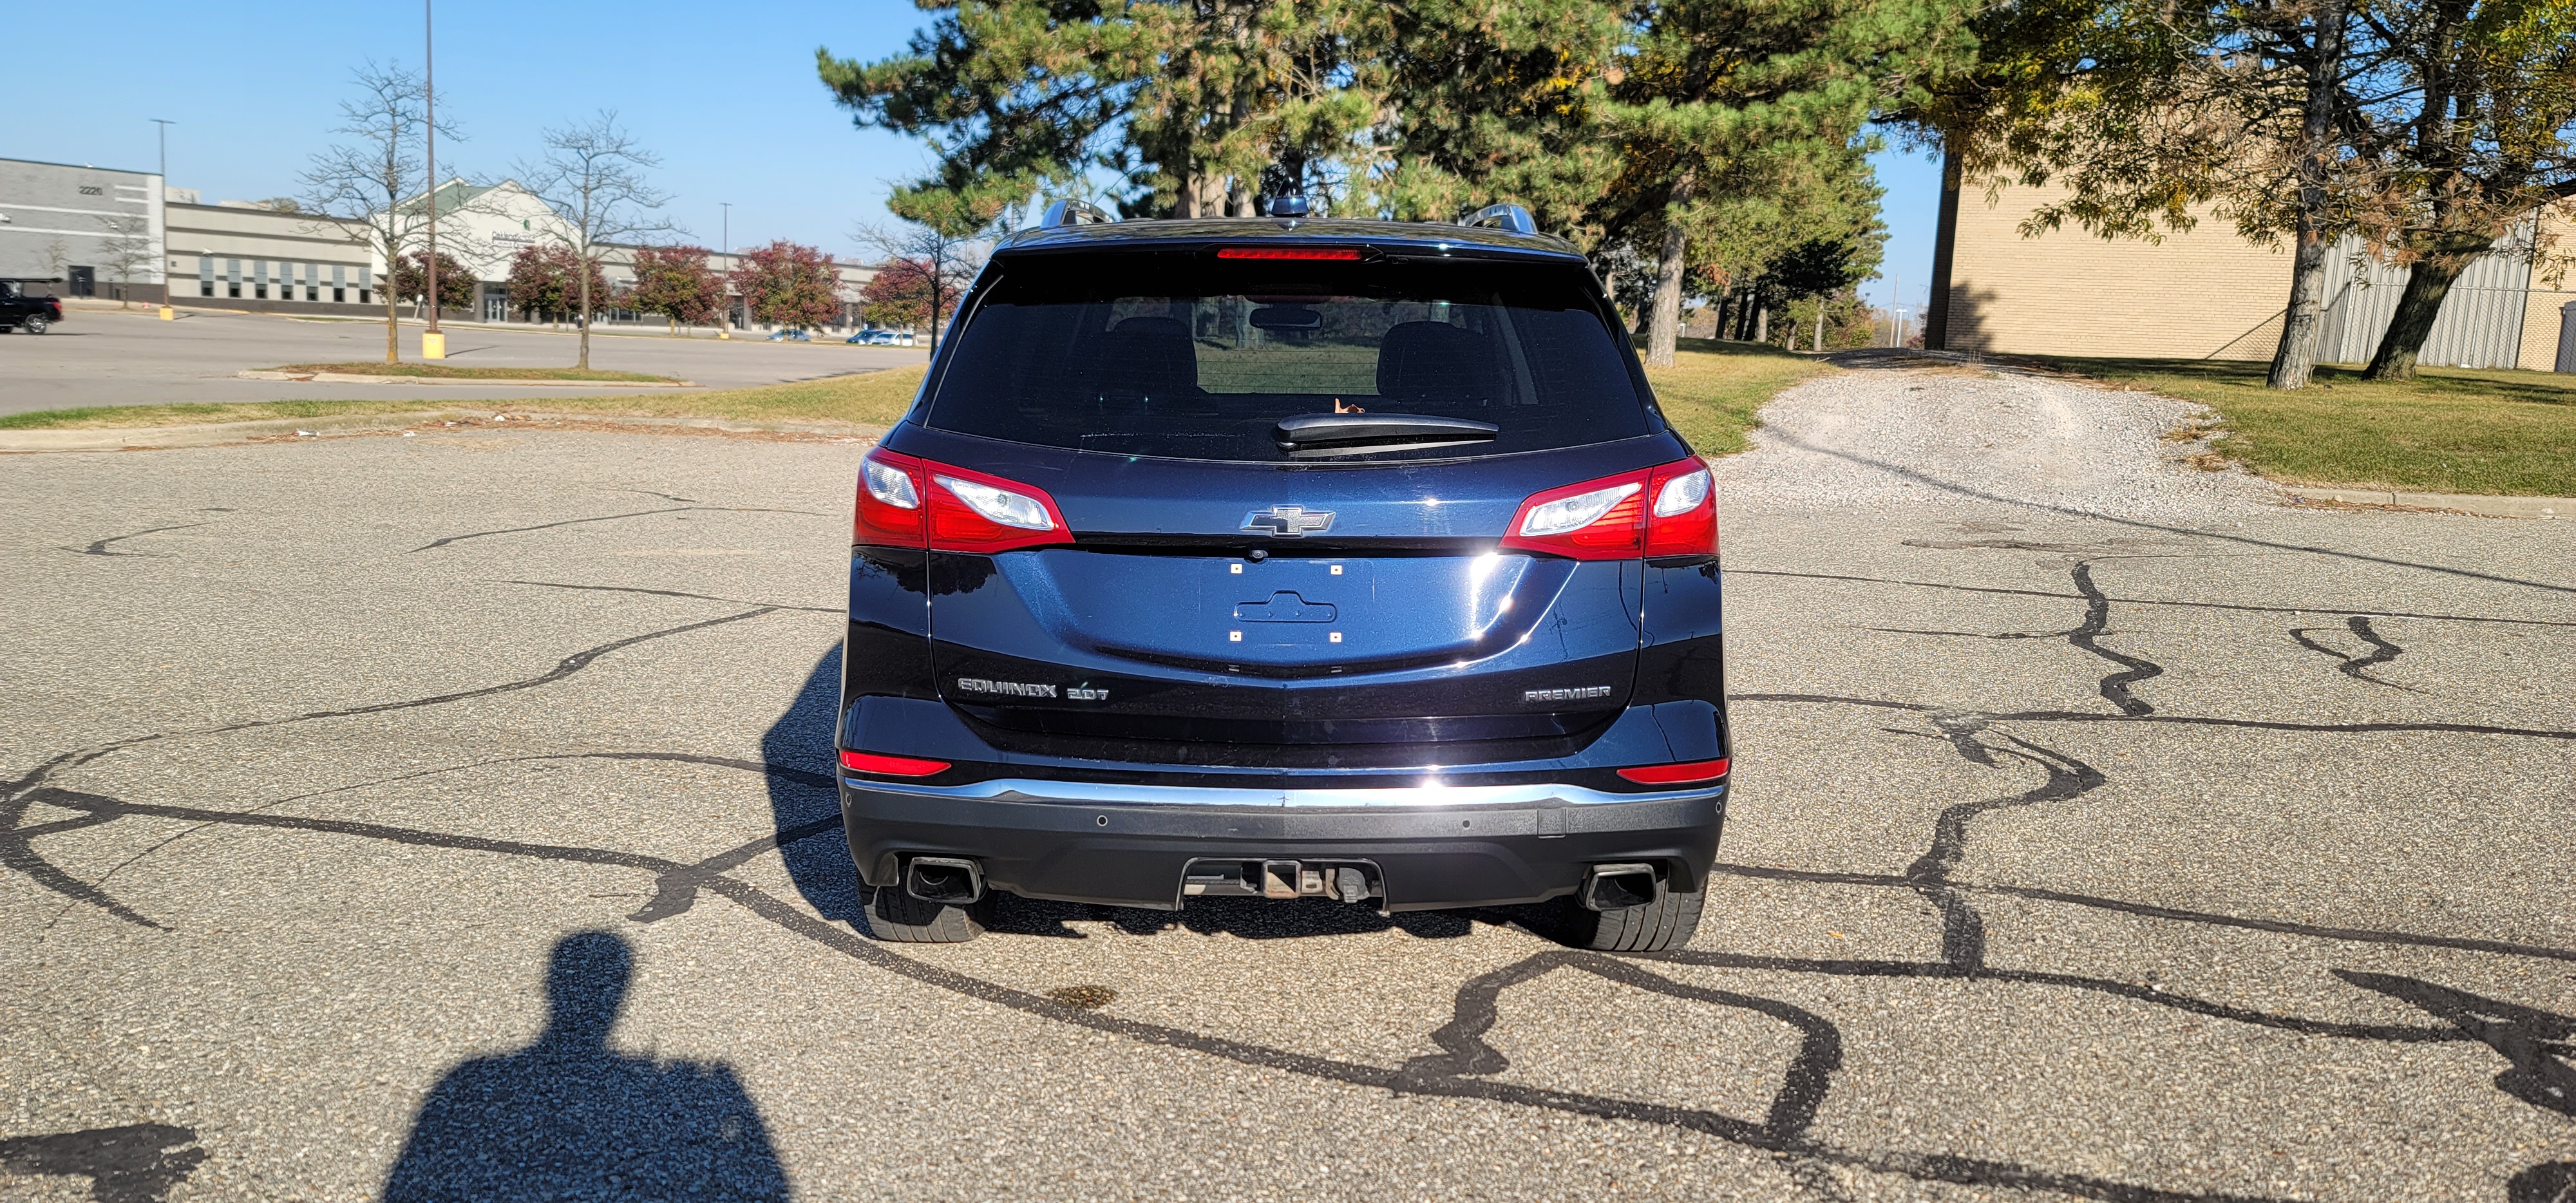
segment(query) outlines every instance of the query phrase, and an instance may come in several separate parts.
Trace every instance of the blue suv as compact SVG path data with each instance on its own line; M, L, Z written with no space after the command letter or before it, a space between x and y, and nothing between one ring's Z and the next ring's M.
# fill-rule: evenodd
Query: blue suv
M1171 910L1205 897L1326 898L1387 912L1549 902L1560 936L1581 947L1637 951L1680 947L1694 933L1724 814L1731 747L1724 707L1716 505L1707 468L1662 418L1617 317L1578 251L1501 206L1460 225L1262 218L1117 222L1070 202L1001 243L967 297L910 411L863 460L857 487L838 744L840 797L875 936L945 943L979 934L994 894Z

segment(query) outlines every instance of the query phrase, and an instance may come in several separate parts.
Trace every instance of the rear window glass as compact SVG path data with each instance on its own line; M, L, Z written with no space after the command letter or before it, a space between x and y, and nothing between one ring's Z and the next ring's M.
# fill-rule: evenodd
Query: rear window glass
M1502 454L1613 441L1654 429L1631 359L1595 306L1590 280L1578 266L1394 261L1230 261L1202 253L1125 253L1035 257L1011 263L962 329L925 419L935 429L1027 443L1130 455L1246 461L1324 458L1407 459ZM1436 446L1408 445L1405 435L1355 450L1295 453L1279 436L1280 420L1316 413L1451 419L1493 427Z

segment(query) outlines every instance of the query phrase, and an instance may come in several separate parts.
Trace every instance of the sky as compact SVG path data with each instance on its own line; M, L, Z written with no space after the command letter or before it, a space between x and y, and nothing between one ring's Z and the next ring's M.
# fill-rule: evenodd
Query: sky
M813 54L819 44L838 56L874 59L898 51L927 15L906 0L768 0L751 10L639 0L614 5L435 0L438 105L465 137L439 140L441 175L498 178L542 152L542 131L611 110L663 159L650 178L673 197L666 214L702 245L753 246L783 237L861 258L853 226L888 219L882 204L891 183L920 176L929 160L919 143L880 131L856 129L816 78ZM328 144L352 69L371 60L418 69L423 57L423 6L411 3L281 0L245 5L183 0L131 0L115 9L118 24L152 32L127 59L104 59L97 10L79 4L24 3L8 19L18 59L81 62L77 101L0 107L0 156L149 171L160 161L153 118L168 118L168 182L212 201L293 195L310 154ZM1925 296L1938 191L1937 164L1890 150L1876 157L1890 238L1884 272L1898 277L1910 312ZM1863 292L1883 305L1891 282L1881 278ZM44 71L22 81L64 78Z

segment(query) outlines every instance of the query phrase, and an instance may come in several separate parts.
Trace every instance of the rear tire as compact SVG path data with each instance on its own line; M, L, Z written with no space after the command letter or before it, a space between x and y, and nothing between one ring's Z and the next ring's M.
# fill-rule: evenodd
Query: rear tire
M40 335L45 333L49 327L49 319L39 315L32 315L21 320L19 328L26 333Z
M990 892L976 902L962 906L932 902L913 897L900 884L873 888L865 913L870 934L882 941L916 943L957 943L972 940L984 930L993 900Z
M1608 911L1589 911L1571 897L1560 903L1565 916L1562 940L1573 947L1619 952L1656 952L1682 948L1690 942L1699 923L1705 899L1704 890L1686 893L1666 888L1654 903Z

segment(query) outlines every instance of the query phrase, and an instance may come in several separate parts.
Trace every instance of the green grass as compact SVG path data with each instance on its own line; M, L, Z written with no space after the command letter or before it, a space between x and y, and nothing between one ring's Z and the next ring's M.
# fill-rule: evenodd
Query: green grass
M1645 369L1666 417L1700 455L1713 456L1734 454L1747 448L1746 433L1760 424L1756 410L1780 391L1821 373L1836 370L1819 359L1794 354L1769 345L1682 338L1674 367Z
M695 393L649 393L615 396L548 397L497 402L489 400L295 401L92 407L0 415L0 429L127 428L276 419L411 413L522 411L596 414L600 416L704 417L773 420L835 421L889 427L908 408L925 369L913 367L742 389Z
M2287 393L2266 389L2264 363L2049 357L2039 361L2059 370L2208 405L2220 415L2218 452L2267 477L2287 483L2481 495L2576 496L2576 376L2508 370L2425 369L2414 382L2361 380L2358 368L2320 367L2311 387Z
M291 373L331 373L431 379L576 381L590 382L682 383L677 378L652 374L573 368L511 367L483 367L417 362L359 362L285 365L262 370Z

